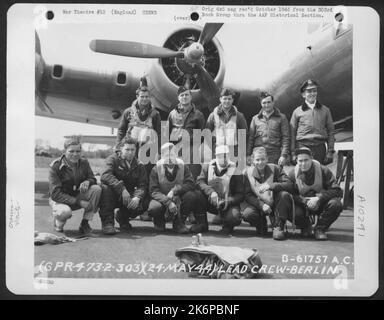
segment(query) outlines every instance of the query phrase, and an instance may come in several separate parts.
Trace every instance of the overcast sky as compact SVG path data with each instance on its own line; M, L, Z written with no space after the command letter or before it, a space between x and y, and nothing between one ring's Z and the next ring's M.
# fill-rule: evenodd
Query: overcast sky
M47 142L50 146L62 149L64 142L64 136L71 135L103 135L107 136L111 135L111 128L68 121L37 116L36 117L36 139L41 139ZM96 148L104 149L108 146L102 145L97 145ZM89 148L85 144L85 149ZM114 132L116 135L116 130Z
M295 23L285 24L257 23L253 24L225 24L216 36L224 50L224 59L226 67L225 84L248 89L255 88L261 88L274 79L288 67L290 61L300 52L304 51L308 40L307 31L307 25ZM126 70L139 76L143 75L153 61L152 59L143 59L123 57L94 53L89 48L89 42L93 39L106 39L139 41L156 45L162 45L175 29L176 25L166 24L106 24L52 24L46 29L39 30L42 54L46 62L52 64L61 64L70 67L93 70ZM63 143L63 136L72 134L95 135L111 135L111 129L97 126L40 117L36 117L36 138L48 140L52 146L61 148Z

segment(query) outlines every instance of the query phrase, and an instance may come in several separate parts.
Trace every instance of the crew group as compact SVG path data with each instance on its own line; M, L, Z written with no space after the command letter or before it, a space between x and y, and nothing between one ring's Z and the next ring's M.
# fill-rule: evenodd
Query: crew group
M317 101L317 82L307 79L300 88L304 103L293 111L290 123L274 104L273 96L265 91L260 94L261 111L252 119L249 130L244 116L233 104L235 92L223 88L220 98L220 105L216 107L205 122L204 116L193 104L190 90L182 87L178 90L179 105L167 116L171 134L181 139L180 130L184 130L192 136L192 130L206 128L212 131L214 139L213 143L214 157L208 164L185 164L179 157L174 144L169 142L161 146L160 159L154 164L143 164L137 157L139 147L145 143L142 139L144 130L152 129L160 136L160 115L151 104L149 90L145 87L138 87L137 98L123 114L118 132L116 152L107 158L99 185L87 160L81 157L81 143L75 136L65 142L63 155L51 163L49 176L50 202L53 212L55 230L61 233L66 222L72 215L72 211L83 208L85 213L79 229L81 234L88 236L93 235L89 222L95 213L99 211L103 233L109 235L116 234L115 219L119 224L121 232L132 230L130 219L146 215L153 221L155 229L160 232L166 230L166 221L172 221L174 232L181 234L190 232L197 233L208 231L207 212L215 215L215 222L222 224L222 233L230 235L243 219L256 229L256 234L262 236L267 234L267 215L273 227L273 240L284 240L286 236L286 224L289 220L294 228L300 228L302 235L320 240L327 240L326 231L342 212L342 191L331 171L325 165L333 161L334 131L332 117L329 109ZM230 153L239 151L237 134L239 128L247 131L247 152L248 166L240 172L235 162L231 160ZM286 174L282 167L290 162L296 165ZM190 219L191 227L186 227L186 219Z

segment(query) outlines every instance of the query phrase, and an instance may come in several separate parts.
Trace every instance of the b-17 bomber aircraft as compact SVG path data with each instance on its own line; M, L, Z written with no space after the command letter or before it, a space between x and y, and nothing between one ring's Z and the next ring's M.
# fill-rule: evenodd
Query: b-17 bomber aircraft
M75 52L75 46L68 48L68 44L76 42L77 32L60 38L61 34L50 27L46 32L56 39L55 52L67 52L85 63L92 58L98 65L94 68L64 64L55 54L48 62L45 58L45 50L52 49L53 44L36 33L35 73L36 87L36 115L116 128L123 111L135 100L135 91L140 84L146 84L150 90L153 104L160 112L163 119L177 103L177 88L182 85L191 89L194 102L206 117L219 102L219 90L224 87L229 87L237 93L235 104L249 122L260 109L259 94L261 90L267 90L274 94L277 107L290 118L292 111L303 102L298 88L305 79L312 78L319 82L319 100L330 108L335 122L337 142L352 140L352 29L351 25L324 23L272 26L261 24L237 24L207 23L203 26L196 24L179 25L157 24L143 28L138 25L124 25L124 37L110 39L101 37L108 32L93 32L83 43L79 40L82 52ZM87 29L85 24L78 32ZM141 66L145 59L145 71ZM106 63L115 59L113 65Z

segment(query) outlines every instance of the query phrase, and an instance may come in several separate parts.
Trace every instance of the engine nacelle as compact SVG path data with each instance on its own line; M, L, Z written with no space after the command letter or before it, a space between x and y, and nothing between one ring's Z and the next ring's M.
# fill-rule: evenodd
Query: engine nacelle
M148 78L148 83L155 105L160 109L168 113L171 107L178 103L177 94L178 87L185 85L185 74L180 68L175 58L163 58L155 61L150 68ZM204 46L205 51L204 58L205 63L204 68L210 73L218 87L221 88L223 84L225 72L225 65L223 59L223 48L217 39L215 38ZM203 28L193 25L189 27L177 30L173 33L165 40L164 47L177 51L181 50L186 47L191 43L197 41ZM190 87L194 101L199 101L202 97L199 87L193 74L190 76Z

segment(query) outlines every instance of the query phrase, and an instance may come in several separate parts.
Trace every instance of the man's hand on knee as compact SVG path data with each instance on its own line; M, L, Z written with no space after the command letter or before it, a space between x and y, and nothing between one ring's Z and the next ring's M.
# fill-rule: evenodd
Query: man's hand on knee
M267 204L263 204L262 208L263 212L267 214L271 214L272 212L272 211L271 207Z
M213 207L218 208L218 204L219 200L218 195L216 192L212 192L212 193L209 198L209 200L212 206L215 206Z
M313 197L309 199L307 203L307 207L311 210L316 211L318 209L319 205L319 200L321 200L317 197Z
M127 207L128 209L135 210L138 208L140 202L140 198L136 197L134 197L129 203Z
M226 211L228 208L228 201L224 199L223 199L219 201L218 204L218 209L224 211Z
M173 214L177 214L178 209L177 208L176 204L174 202L170 202L169 206L168 207L170 213Z
M83 181L80 185L79 188L80 193L84 193L88 191L90 183L88 180Z

